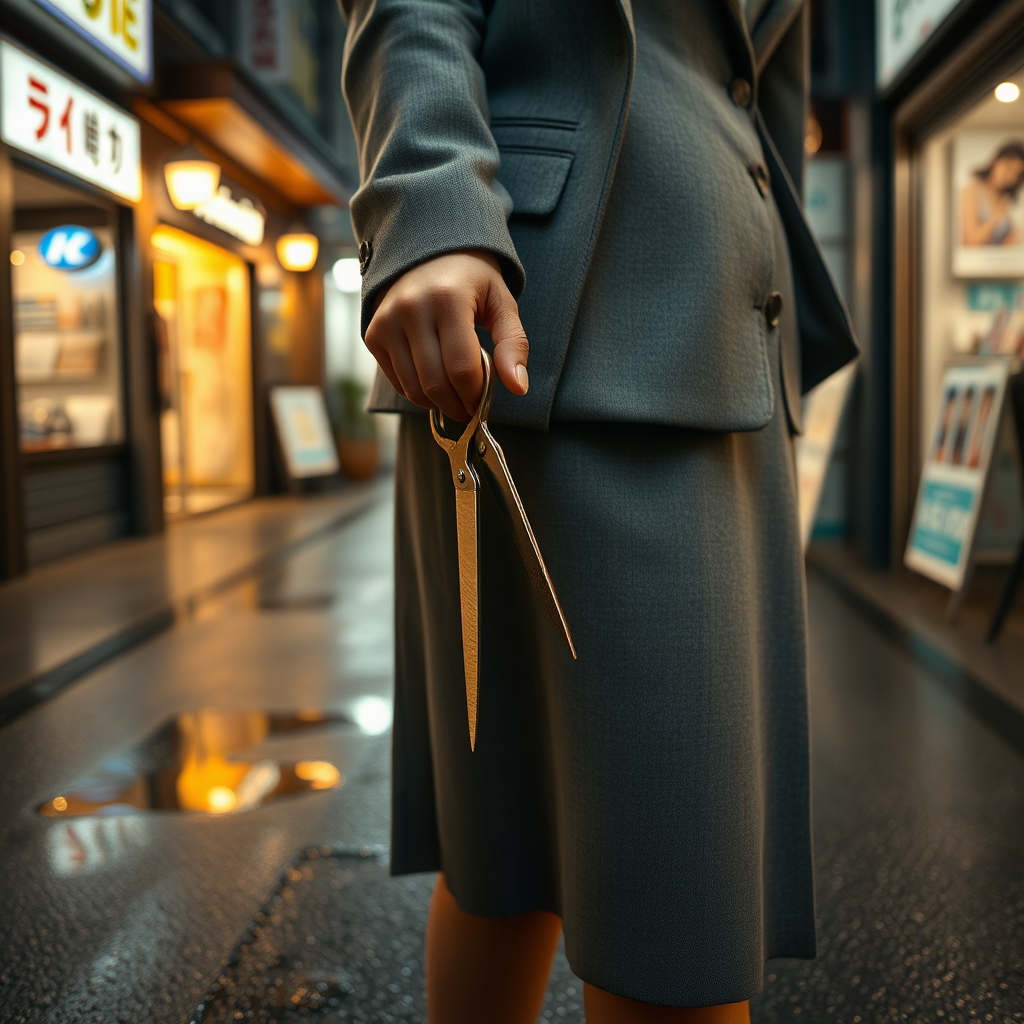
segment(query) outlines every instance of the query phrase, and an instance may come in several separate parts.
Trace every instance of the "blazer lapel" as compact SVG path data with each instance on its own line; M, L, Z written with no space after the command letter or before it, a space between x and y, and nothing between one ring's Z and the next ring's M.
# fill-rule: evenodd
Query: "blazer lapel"
M628 27L631 38L631 45L635 46L635 28L632 9L632 0L617 0L617 4Z
M748 62L747 74L753 82L756 66L753 46L747 24L744 9L744 0L724 0L729 10L738 35L741 47L746 55Z
M769 0L767 7L755 25L751 27L751 34L756 63L757 75L761 74L777 47L796 18L803 4L803 0Z

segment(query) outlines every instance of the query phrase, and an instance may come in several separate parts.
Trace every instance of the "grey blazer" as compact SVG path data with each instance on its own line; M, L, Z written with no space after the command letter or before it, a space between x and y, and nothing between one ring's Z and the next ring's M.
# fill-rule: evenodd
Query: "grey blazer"
M491 251L498 259L530 340L530 392L517 399L498 389L493 420L546 428L563 375L578 308L614 177L629 109L637 56L632 0L339 0L348 25L342 81L359 147L362 183L350 206L363 274L363 328L365 332L377 292L417 262L462 248ZM766 0L750 31L741 0L670 0L690 7L713 58L695 79L707 95L679 109L679 118L708 118L726 102L762 154L792 260L799 338L782 346L788 403L857 355L850 319L801 212L808 75L807 11L801 0ZM712 293L720 296L735 277L734 296L726 289L719 326L690 332L680 324L669 345L650 346L654 366L633 390L638 408L621 411L624 418L725 430L757 429L769 420L772 371L765 359L748 358L753 345L764 349L764 310L738 321L731 306L758 306L741 272L742 252L714 254L700 237L689 239L688 287L700 288L701 274L714 275ZM636 347L623 344L621 358L571 362L593 376L582 391L598 394L639 372ZM410 408L379 374L370 405L379 410ZM745 197L724 213L738 221L757 215ZM697 141L721 130L721 124L688 124Z

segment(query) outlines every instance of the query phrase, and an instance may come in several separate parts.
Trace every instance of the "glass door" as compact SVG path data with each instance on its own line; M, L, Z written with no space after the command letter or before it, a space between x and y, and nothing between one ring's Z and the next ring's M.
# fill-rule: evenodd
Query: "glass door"
M169 518L211 510L252 496L254 479L253 452L251 339L249 276L247 265L231 252L176 229L161 225L152 236L154 251L154 321L158 347L165 512Z

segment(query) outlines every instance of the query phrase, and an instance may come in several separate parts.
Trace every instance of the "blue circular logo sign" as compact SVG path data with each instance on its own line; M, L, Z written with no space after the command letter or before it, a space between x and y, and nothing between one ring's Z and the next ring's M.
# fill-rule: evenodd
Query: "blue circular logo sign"
M38 243L38 253L43 262L56 269L69 270L83 269L96 261L101 253L101 245L95 234L86 227L73 225L64 225L55 228L46 233Z

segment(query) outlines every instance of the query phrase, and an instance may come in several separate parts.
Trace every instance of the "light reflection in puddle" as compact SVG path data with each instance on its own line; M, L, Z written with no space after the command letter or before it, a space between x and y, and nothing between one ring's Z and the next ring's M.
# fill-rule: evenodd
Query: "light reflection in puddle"
M164 724L130 751L107 760L93 775L38 807L39 814L53 818L122 815L155 810L184 811L223 814L244 811L286 795L337 788L344 780L336 765L322 759L285 762L266 757L252 758L241 754L267 740L330 726L358 724L363 732L372 732L358 718L306 707L294 713L201 709L180 715ZM388 720L378 731L383 732L390 723L390 705L382 700L371 725L379 725L385 712Z
M367 696L355 701L352 710L353 717L360 730L366 734L375 736L384 733L392 725L392 703L376 696Z

